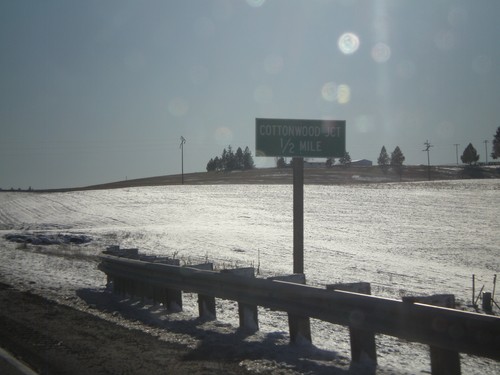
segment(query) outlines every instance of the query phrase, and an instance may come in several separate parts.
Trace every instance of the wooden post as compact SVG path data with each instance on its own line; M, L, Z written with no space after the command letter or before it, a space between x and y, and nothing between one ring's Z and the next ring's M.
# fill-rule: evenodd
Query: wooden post
M201 294L198 294L198 305L199 317L205 320L216 320L216 308L215 297ZM203 263L205 264L191 265L188 267L202 270L206 270L213 271L213 263Z
M377 363L375 336L374 332L359 328L365 319L364 314L358 311L351 311L351 322L349 326L351 349L351 361L358 363L364 359L368 359L375 364ZM371 295L371 288L370 283L364 282L357 283L330 284L326 286L327 290L334 290L354 292L355 293Z
M458 352L452 350L435 347L431 345L430 348L431 370L431 375L460 375L461 373L460 356ZM412 303L420 303L450 308L455 308L455 299L454 295L448 294L440 295L410 297L403 297L403 302Z
M288 317L290 337L290 343L295 345L300 344L311 344L312 342L311 330L310 325L310 321L309 317L300 316L288 313ZM292 283L301 284L306 284L305 275L303 274L292 274L294 275L289 275L270 277L267 279L273 280L284 281Z
M251 305L243 303L238 302L239 322L240 328L246 331L254 332L258 331L259 327L258 322L258 312L257 305ZM255 271L253 267L247 267L249 268L228 269L220 271L223 273L227 273L245 277L255 278Z
M473 307L476 307L475 302L475 276L473 273L472 278L472 301L471 303Z
M483 292L482 299L482 308L485 312L490 313L492 312L492 294L489 292Z
M304 273L304 216L303 211L304 193L304 163L302 157L293 157L292 161L293 163L293 231L294 235L293 240L294 245L293 252L293 273L296 274Z

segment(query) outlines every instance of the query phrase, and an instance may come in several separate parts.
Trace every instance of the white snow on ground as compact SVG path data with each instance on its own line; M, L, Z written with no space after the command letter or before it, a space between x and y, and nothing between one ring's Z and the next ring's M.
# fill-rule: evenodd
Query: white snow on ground
M194 263L207 259L222 267L255 265L261 276L291 274L293 240L292 187L288 185L216 185L212 186L170 186L44 194L5 192L0 193L0 281L82 308L85 295L104 293L106 276L96 269L96 256L109 245L139 248L143 253L178 257L184 263ZM476 275L476 294L483 284L486 291L492 291L494 275L500 273L500 219L497 212L500 202L500 180L465 180L342 186L305 186L305 271L308 284L319 285L341 282L369 281L372 285L372 294L397 299L406 295L455 294L460 308L466 308L472 301L471 276ZM260 332L244 340L275 348L277 356L244 362L251 369L328 373L328 362L349 367L350 347L346 328L312 320L313 348L306 350L309 357L300 358L299 351L286 350L288 330L286 314L259 309ZM377 351L380 368L387 372L430 373L428 347L377 335ZM217 321L203 325L207 331L218 332L234 329L238 324L236 303L218 300ZM500 374L500 363L462 355L463 374ZM62 241L56 245L33 242L26 244L7 241L5 235L24 235L28 238L91 239L87 244ZM184 312L158 318L168 322L187 320L197 316L196 297L186 294ZM174 338L193 346L200 343L181 331ZM122 309L136 305L138 301L117 301ZM152 317L151 307L140 305Z

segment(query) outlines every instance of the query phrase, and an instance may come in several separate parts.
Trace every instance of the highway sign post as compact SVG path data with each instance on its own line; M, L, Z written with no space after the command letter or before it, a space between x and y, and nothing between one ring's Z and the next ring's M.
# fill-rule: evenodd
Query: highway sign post
M293 171L293 212L294 218L293 222L294 238L293 261L293 273L304 273L304 251L303 241L304 235L303 212L303 189L304 182L303 157L320 158L341 157L345 155L346 122L342 120L309 120L256 118L256 156L267 157L292 157Z

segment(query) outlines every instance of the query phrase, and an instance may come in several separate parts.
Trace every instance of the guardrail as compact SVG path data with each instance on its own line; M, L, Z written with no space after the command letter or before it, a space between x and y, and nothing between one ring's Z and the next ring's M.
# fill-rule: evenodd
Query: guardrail
M356 361L364 356L372 359L376 364L375 332L410 341L429 345L436 355L431 356L432 374L460 374L459 352L500 360L500 317L486 315L417 303L412 299L401 301L345 291L304 285L300 276L290 282L279 278L263 279L254 277L253 269L213 271L211 263L192 266L182 266L171 264L172 260L140 259L137 250L116 250L100 255L99 269L107 275L115 291L141 297L146 297L162 303L169 309L175 311L182 309L182 292L198 293L199 316L215 319L215 298L237 301L239 305L240 326L247 329L258 329L257 306L287 312L289 317L290 335L293 341L300 339L310 340L309 317L349 327L351 335L351 360Z

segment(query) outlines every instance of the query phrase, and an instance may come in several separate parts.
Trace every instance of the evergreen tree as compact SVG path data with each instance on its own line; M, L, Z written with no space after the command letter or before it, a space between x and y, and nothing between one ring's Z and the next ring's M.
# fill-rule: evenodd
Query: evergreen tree
M244 168L244 156L243 151L240 146L238 148L235 154L235 163L236 169L241 170L245 169Z
M226 158L227 156L227 159L225 169L227 171L231 171L236 169L236 158L231 146L230 144L228 147Z
M245 151L241 151L243 150L239 146L235 154L231 145L229 145L227 149L224 148L221 156L212 159L208 162L206 167L207 171L228 171L237 170L250 169L254 168L254 163L252 155L248 147L245 148Z
M402 166L404 162L405 158L405 157L398 145L396 147L392 153L391 154L390 165L397 168Z
M380 167L384 173L386 173L390 161L389 156L384 145L382 148L379 156L377 160L377 162Z
M465 149L461 157L462 162L470 165L474 164L478 161L480 156L478 155L476 150L470 142L469 144Z
M226 170L227 168L228 157L228 153L226 149L225 147L221 155L220 166L220 170Z
M339 159L339 163L344 167L349 167L351 163L351 158L348 152L346 151L343 156Z
M243 156L243 169L253 169L254 167L254 163L251 151L250 150L247 145L244 151Z
M403 170L403 165L405 158L405 157L398 145L391 154L391 159L390 164L400 176L400 178L401 178Z
M335 163L335 159L333 158L329 158L325 161L327 162L325 163L327 168L331 168L334 164Z
M207 164L206 168L207 172L214 171L216 170L216 164L213 158L211 158L209 162Z
M500 158L500 125L497 129L497 130L492 143L493 147L491 154L491 157L494 159Z
M280 157L276 159L276 164L277 168L284 168L286 167L286 163L284 157Z
M214 160L215 170L218 171L222 170L223 168L223 164L221 158L217 157L215 157Z

